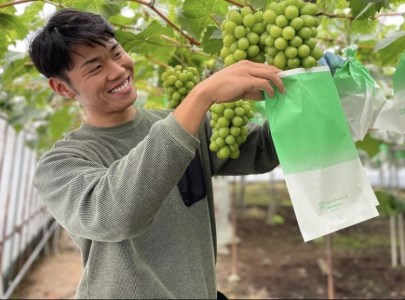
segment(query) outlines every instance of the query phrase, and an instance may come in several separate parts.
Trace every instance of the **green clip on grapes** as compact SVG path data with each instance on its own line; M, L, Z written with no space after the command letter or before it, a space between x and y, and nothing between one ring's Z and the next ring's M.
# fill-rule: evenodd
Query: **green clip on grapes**
M163 86L168 98L169 102L169 108L175 109L187 95L191 90L200 80L200 78L197 69L193 67L183 67L180 65L173 67L168 67L162 74L161 78L163 82Z

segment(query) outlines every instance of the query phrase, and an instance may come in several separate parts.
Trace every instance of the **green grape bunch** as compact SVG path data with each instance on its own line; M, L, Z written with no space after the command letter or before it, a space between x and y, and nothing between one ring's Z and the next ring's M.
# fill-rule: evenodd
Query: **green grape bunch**
M317 28L319 25L319 18L315 15L319 12L316 4L299 0L284 0L280 2L271 2L266 10L263 14L263 19L266 23L266 31L268 35L265 42L265 50L267 54L267 60L268 64L273 65L280 69L287 70L301 67L308 68L314 67L319 59L323 56L323 52L317 45Z
M248 131L246 126L248 123L248 119L253 118L253 112L248 101L243 100L239 100L234 102L214 104L210 107L210 115L211 113L210 125L212 129L212 134L210 138L210 143L209 147L210 151L215 152L219 159L226 159L230 158L234 159L238 158L240 154L239 147L242 144L246 141Z
M180 65L176 65L175 67L169 67L163 72L161 77L163 84L164 90L168 98L168 106L172 109L176 108L194 87L194 86L200 82L200 77L198 71L195 67L184 67Z
M247 59L252 61L264 63L265 59L264 53L265 39L266 26L263 19L263 11L258 11L254 12L248 5L237 10L230 10L226 16L225 20L221 24L223 46L220 53L221 58L224 60L224 65L228 66L236 62Z
M285 70L301 67L309 68L315 66L317 61L322 57L323 53L317 45L317 28L319 25L319 18L315 15L319 12L316 4L302 1L304 0L283 0L271 2L264 11L259 10L254 12L250 7L246 6L236 10L230 10L221 25L223 46L220 53L221 57L224 61L225 66L227 66L244 59L265 63L276 66L280 69Z

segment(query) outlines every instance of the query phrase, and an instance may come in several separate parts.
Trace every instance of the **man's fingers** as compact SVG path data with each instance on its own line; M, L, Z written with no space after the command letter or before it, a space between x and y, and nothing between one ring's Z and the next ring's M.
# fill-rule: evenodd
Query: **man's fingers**
M247 91L246 90L245 97L246 97L253 100L264 100L262 91L264 91L271 97L275 96L274 95L274 90L272 86L268 80L264 79L256 79L252 84L251 88Z
M285 88L283 83L281 79L278 75L278 74L281 70L275 67L262 64L261 63L262 67L258 66L253 68L248 71L250 75L256 77L265 79L273 84L277 87L279 91L283 93L285 92Z

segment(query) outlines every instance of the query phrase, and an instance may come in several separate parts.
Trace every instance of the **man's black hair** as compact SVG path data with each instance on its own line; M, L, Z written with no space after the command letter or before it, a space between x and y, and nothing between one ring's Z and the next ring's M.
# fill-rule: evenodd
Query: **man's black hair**
M29 50L29 54L38 71L48 78L55 77L65 80L69 82L66 72L72 69L73 65L71 57L72 50L72 46L76 44L82 44L92 46L96 44L102 45L115 35L113 27L102 17L92 13L71 9L63 9L56 12L49 20L45 27L38 32L30 44Z

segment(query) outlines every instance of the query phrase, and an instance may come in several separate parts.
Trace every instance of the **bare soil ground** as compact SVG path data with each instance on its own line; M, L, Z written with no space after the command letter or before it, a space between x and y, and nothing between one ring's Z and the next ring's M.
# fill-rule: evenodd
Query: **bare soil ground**
M292 207L287 205L277 206L277 214L285 219L283 224L269 225L266 221L267 207L258 205L249 205L242 210L239 210L237 221L237 236L239 240L236 248L237 260L235 265L232 254L218 256L217 271L218 288L231 299L328 299L328 291L326 253L326 240L322 238L304 244ZM381 216L336 232L332 235L333 247L333 260L334 298L339 299L405 299L405 266L392 267L391 262L389 220ZM81 273L80 255L67 236L63 233L58 253L43 258L37 262L15 293L14 298L23 299L60 299L73 298Z
M241 241L237 246L237 273L240 281L232 281L232 256L218 256L218 274L219 288L230 298L239 299L243 298L258 299L328 299L328 285L327 276L328 268L326 250L326 240L322 238L314 241L304 243L290 209L284 209L283 213L286 218L285 224L268 226L262 218L253 218L243 217L238 220L238 236ZM405 299L405 266L392 268L391 263L388 220L378 217L340 231L332 235L333 249L332 271L333 275L333 295L335 299Z

